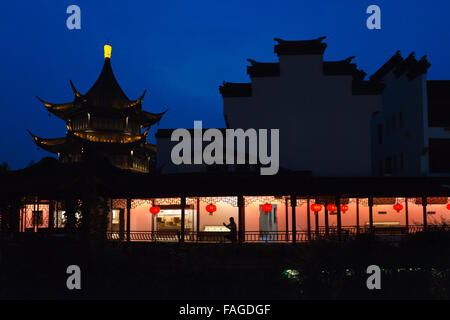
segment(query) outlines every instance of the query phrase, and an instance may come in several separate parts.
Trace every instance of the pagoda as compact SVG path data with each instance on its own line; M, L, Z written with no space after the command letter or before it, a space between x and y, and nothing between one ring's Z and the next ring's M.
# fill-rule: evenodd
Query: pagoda
M107 158L111 164L119 168L142 172L150 172L156 160L156 146L147 142L147 137L150 127L159 122L166 111L159 113L151 113L142 109L142 103L145 93L137 100L130 100L121 89L113 73L111 65L111 45L104 45L104 63L103 68L96 82L86 94L81 94L70 80L74 96L73 102L56 104L47 102L39 98L49 112L66 122L67 132L66 137L46 139L38 137L28 131L33 138L37 146L47 151L57 154L60 161L66 163L79 162L85 154L99 154Z

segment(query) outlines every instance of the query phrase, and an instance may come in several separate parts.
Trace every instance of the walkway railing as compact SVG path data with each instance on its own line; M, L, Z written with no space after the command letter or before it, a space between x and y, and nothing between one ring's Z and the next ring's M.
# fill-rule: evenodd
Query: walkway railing
M339 235L338 228L333 226L328 228L322 227L318 229L313 229L309 232L302 230L296 232L296 242L305 242L313 240L326 239L334 239L347 240L355 237L359 234L368 234L372 233L379 236L403 236L409 234L413 234L424 231L424 226L416 225L414 226L382 227L377 226L372 228L368 227L359 227L354 226L346 227L342 227ZM283 243L292 242L293 235L292 231L246 231L244 235L243 241L249 243ZM130 241L159 242L178 242L182 239L180 231L130 231ZM208 242L223 243L232 241L228 232L207 232L185 231L184 238L184 242ZM127 232L107 232L107 240L127 241ZM426 231L450 231L450 226L434 225L427 226Z

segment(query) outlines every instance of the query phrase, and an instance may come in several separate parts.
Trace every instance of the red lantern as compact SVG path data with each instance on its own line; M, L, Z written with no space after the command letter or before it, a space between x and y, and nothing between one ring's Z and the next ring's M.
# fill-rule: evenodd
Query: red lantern
M393 207L393 209L397 211L397 212L401 212L399 211L403 210L403 205L398 203L396 203Z
M322 210L322 205L320 204L312 204L311 206L311 210L316 213Z
M271 212L273 208L271 204L266 203L266 204L261 205L261 209L266 215L270 212Z
M446 205L446 207L449 211L450 210L450 203Z
M346 213L349 209L348 205L341 205L341 212Z
M337 206L334 204L330 204L328 205L327 206L327 210L330 212L337 212Z
M206 211L209 212L210 216L211 215L217 210L217 208L214 204L210 204L206 206Z
M158 214L160 211L160 207L156 206L152 206L149 210L151 214Z

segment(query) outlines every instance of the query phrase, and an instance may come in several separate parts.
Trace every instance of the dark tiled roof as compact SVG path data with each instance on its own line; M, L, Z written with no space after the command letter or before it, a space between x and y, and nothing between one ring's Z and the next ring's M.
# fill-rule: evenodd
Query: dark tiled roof
M279 77L280 75L280 64L278 63L265 63L257 62L251 59L247 59L251 64L252 65L247 67L247 73L251 78L262 77Z
M67 196L68 192L74 196L80 196L87 180L98 185L98 193L107 197L120 198L140 198L189 196L284 195L295 194L302 197L311 197L337 195L344 197L393 197L450 196L450 178L426 177L362 177L358 178L344 177L315 177L306 172L282 172L273 176L262 176L257 173L220 172L212 173L160 174L141 174L115 168L106 161L86 162L63 164L54 159L48 158L33 166L25 169L5 173L0 175L0 197L9 197L15 195L39 195L43 200L47 197L51 199Z
M399 64L403 61L403 59L400 53L400 51L397 51L393 56L370 77L370 80L375 81L380 81L392 70Z
M327 61L323 63L323 74L328 76L339 75L351 75L354 80L363 80L366 74L363 70L358 70L356 64L350 62L355 57L350 57L346 59L341 61Z
M236 83L224 82L222 86L219 87L219 91L225 99L225 97L250 97L252 94L252 88L251 83Z
M279 43L274 47L274 51L278 56L285 55L302 55L323 54L328 44L321 42L327 37L321 37L314 40L290 41L285 40L277 38L273 39Z

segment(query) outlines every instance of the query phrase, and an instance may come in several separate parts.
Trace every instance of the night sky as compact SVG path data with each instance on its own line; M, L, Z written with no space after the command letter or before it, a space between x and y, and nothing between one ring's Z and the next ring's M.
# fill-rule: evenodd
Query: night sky
M37 149L26 128L41 137L57 137L66 135L65 123L54 116L49 117L44 107L34 96L56 103L73 101L73 94L69 84L70 79L83 94L93 85L103 66L103 45L109 40L112 46L112 66L119 83L130 99L137 99L146 88L147 93L143 103L143 108L154 113L170 109L158 126L152 128L151 135L159 128L192 127L194 120L203 120L204 127L223 127L222 100L218 88L222 81L239 82L249 81L246 71L247 58L269 62L278 59L273 52L274 37L290 40L313 39L326 34L328 47L325 53L325 60L341 60L353 55L359 67L371 74L399 49L404 57L414 50L418 59L427 53L431 66L428 79L450 79L449 1L440 0L426 1L399 0L391 1L363 1L359 0L329 1L201 0L115 1L60 1L19 1L1 1L0 100L0 162L6 161L14 170L52 154ZM382 12L382 30L371 31L366 28L366 8L372 4L380 5ZM66 26L66 9L71 3L81 7L81 30L68 30Z

